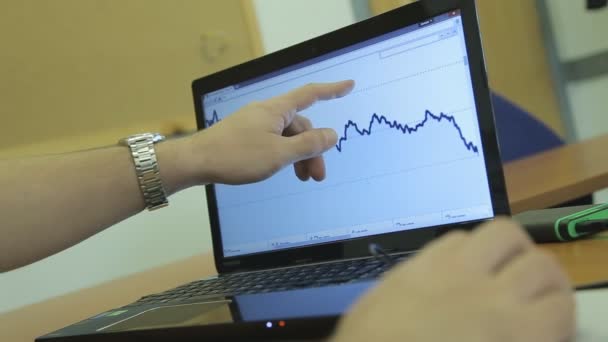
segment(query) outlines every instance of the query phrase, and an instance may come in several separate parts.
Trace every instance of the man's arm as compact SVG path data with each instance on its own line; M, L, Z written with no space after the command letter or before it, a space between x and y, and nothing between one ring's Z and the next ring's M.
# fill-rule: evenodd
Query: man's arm
M144 203L138 183L129 149L121 146L117 146L87 151L25 159L0 161L0 210L2 214L2 238L0 242L0 270L5 271L30 263L67 248L108 227L144 209ZM162 167L162 178L166 191L170 194L184 188L191 180L180 167L184 153L180 148L182 141L176 140L160 144L156 146L159 163Z
M142 210L145 206L135 173L133 162L128 147L117 146L86 151L18 160L0 160L0 214L2 218L0 246L0 271L4 272L36 261L67 248ZM155 146L162 182L168 195L190 186L212 182L236 184L258 181L267 178L286 165L294 163L296 175L304 181L311 177L317 180L324 179L325 171L321 153L335 145L337 136L331 129L312 129L309 121L296 113L319 100L336 98L349 92L354 83L348 81L339 83L309 85L272 99L249 105L205 131L186 137L160 143Z

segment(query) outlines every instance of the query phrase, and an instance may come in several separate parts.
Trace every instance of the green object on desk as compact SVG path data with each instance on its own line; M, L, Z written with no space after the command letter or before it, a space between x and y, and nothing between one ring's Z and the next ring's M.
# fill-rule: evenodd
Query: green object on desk
M592 237L604 231L608 231L608 204L601 204L599 205L590 205L566 207L555 208L529 211L513 216L513 218L524 226L529 234L535 241L540 243L547 242L563 242Z
M562 217L555 221L555 231L558 238L562 241L568 241L580 238L584 236L592 234L593 233L587 231L583 232L580 227L585 225L585 223L592 222L608 222L608 204L605 204L596 206ZM563 224L566 224L567 228L568 236L566 237L559 233Z

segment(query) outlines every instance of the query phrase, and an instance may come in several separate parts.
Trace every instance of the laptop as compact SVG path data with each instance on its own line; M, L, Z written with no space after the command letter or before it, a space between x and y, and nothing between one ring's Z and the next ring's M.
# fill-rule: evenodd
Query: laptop
M452 229L468 229L509 211L479 33L474 0L423 0L194 81L192 85L198 128L207 129L250 102L264 100L309 83L355 79L354 91L342 98L319 103L301 113L317 127L333 127L340 137L335 147L324 154L328 174L324 182L301 182L288 167L263 182L239 186L215 184L205 186L217 276L198 280L161 293L147 295L133 303L100 314L37 339L41 341L178 340L322 338L330 334L338 318L396 261L405 260L429 241Z

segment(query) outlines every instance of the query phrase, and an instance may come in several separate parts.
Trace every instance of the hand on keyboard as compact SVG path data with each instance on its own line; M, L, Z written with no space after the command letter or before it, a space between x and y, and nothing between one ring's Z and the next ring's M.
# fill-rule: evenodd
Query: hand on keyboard
M570 284L555 260L537 249L520 227L508 221L500 220L487 224L471 233L459 232L450 234L432 243L408 262L397 266L385 275L384 279L358 302L340 324L335 335L335 341L400 341L436 342L451 341L481 342L522 341L567 341L574 333L574 302Z

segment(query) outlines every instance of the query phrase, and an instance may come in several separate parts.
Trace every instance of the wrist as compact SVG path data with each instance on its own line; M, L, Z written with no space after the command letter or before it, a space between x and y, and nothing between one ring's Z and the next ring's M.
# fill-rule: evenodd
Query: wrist
M156 145L156 150L162 182L168 194L172 194L189 187L203 184L200 178L201 170L199 166L200 162L201 156L195 154L193 149L191 136L169 139Z

